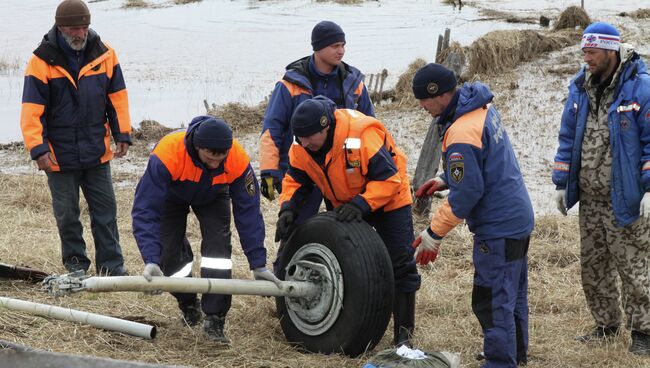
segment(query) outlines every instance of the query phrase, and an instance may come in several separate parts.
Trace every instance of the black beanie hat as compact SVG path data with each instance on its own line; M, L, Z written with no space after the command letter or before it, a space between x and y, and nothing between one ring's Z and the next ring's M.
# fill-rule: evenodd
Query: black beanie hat
M335 23L330 21L321 21L313 28L311 36L311 43L314 52L322 49L332 44L339 42L345 42L345 35L341 27Z
M333 112L336 106L332 100L324 96L319 96L305 101L298 105L291 118L291 122L293 133L296 137L307 137L319 132L331 124L333 117Z
M55 15L55 26L80 26L89 25L91 17L87 6L82 0L64 0L57 7Z
M231 148L233 139L232 130L224 120L208 116L200 116L193 119L190 126L198 122L199 125L194 129L192 140L192 144L197 147L215 150L226 150Z
M457 81L454 72L439 64L429 63L417 71L414 76L412 84L412 88L416 99L425 99L431 97L437 97L451 90L456 87Z

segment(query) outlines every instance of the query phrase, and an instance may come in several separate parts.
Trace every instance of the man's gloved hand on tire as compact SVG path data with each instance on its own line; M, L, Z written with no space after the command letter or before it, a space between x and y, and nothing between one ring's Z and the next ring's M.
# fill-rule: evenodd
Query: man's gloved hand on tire
M294 226L294 222L297 217L296 211L285 209L280 212L276 226L275 238L275 242L279 242L289 236Z

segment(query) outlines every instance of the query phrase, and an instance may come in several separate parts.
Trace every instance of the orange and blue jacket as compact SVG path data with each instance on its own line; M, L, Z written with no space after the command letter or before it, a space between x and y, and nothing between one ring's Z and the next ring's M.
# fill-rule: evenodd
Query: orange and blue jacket
M429 232L434 238L440 239L465 219L470 230L478 240L487 240L501 238L521 239L532 232L534 221L533 211L529 196L508 136L501 122L500 116L491 103L493 96L486 85L476 82L471 84L465 84L455 95L448 107L441 115L438 122L443 124L443 141L442 146L444 171L443 178L449 187L449 194L433 216Z
M297 143L292 144L289 153L289 168L283 180L283 190L280 197L281 209L297 210L311 192L315 186L319 188L325 198L335 208L345 203L351 202L363 210L364 214L380 210L390 211L412 204L409 180L406 174L406 157L396 146L391 136L379 120L350 109L336 109L334 113L334 122L330 129L334 130L332 143L322 162L318 162L307 150Z
M191 143L194 132L207 117L200 116L192 120L186 131L172 132L161 139L152 152L145 172L137 185L132 212L133 232L144 262L160 264L160 259L162 247L160 237L160 219L167 201L195 206L200 206L221 198L228 193L232 201L234 219L242 247L252 269L266 265L266 251L264 247L265 228L260 208L260 196L259 187L249 157L239 142L235 139L224 160L217 169L209 169L198 159L198 154Z
M286 72L281 81L277 82L271 97L265 113L260 141L260 171L262 177L269 175L278 178L282 178L288 167L288 152L293 141L293 136L290 122L292 114L299 104L318 95L324 95L336 103L338 108L346 108L358 110L366 115L374 116L374 109L368 93L363 81L363 74L357 69L343 62L327 75L320 74L315 67L312 55L293 62L286 67Z
M116 142L130 142L131 125L128 108L128 97L123 76L115 51L101 40L93 30L89 30L87 42L83 56L84 64L80 66L78 75L71 71L63 51L57 43L57 29L55 25L45 36L29 61L25 75L21 116L21 127L25 144L33 160L51 151L58 164L53 170L60 171L90 168L110 160L113 156L110 142L111 134Z

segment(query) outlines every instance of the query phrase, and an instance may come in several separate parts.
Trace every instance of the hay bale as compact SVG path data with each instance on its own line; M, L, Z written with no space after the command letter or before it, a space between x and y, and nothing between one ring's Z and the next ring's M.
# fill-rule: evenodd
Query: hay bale
M136 9L149 8L153 6L147 2L143 0L126 0L121 7L124 9Z
M579 40L579 33L574 30L569 30L545 34L530 30L501 30L491 32L473 42L466 50L469 60L469 75L483 74L491 75L509 70L524 62L531 60L543 53L560 49L575 43Z
M492 74L504 71L513 68L521 62L532 59L536 54L536 50L541 41L541 35L533 30L510 31L499 30L490 32L475 41L468 48L469 60L469 74Z
M635 11L628 13L624 12L618 15L624 16L628 16L635 19L643 19L650 18L650 8L646 8L644 9L639 9Z
M175 129L164 126L158 122L153 120L144 120L140 123L140 127L133 130L132 136L134 139L157 142L164 136Z
M211 107L205 102L207 115L218 117L226 121L235 133L249 133L261 131L261 125L266 107L267 102L262 102L255 106L250 106L240 103L226 103L228 104L218 106L213 103Z
M586 28L591 23L591 19L582 7L572 6L567 8L561 13L560 17L554 27L555 30L566 29L574 29L578 27L582 29Z
M408 68L404 73L400 75L393 91L394 100L400 104L409 101L411 102L410 105L417 106L417 100L414 98L412 90L412 81L414 76L418 69L420 69L428 63L424 59L418 58L409 64Z

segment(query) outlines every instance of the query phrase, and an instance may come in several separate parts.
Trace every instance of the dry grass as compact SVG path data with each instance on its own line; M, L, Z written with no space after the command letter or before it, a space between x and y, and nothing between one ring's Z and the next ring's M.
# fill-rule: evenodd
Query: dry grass
M204 101L206 108L207 114L213 116L221 118L227 122L236 134L240 134L256 132L260 132L265 110L266 110L267 102L262 102L255 106L251 106L240 103L228 103L224 105L219 105L213 104L210 106Z
M578 42L581 33L574 30L568 30L546 33L529 30L501 30L490 32L475 41L464 50L469 62L467 73L469 76L465 79L470 79L478 74L485 75L493 75L511 69L524 62L529 61L545 53L563 48Z
M583 29L587 27L591 22L589 15L585 11L585 10L578 6L572 6L565 9L561 14L557 22L555 23L554 28L555 30L566 29L574 29L577 27Z
M173 3L176 5L182 5L186 4L193 3L201 2L203 0L173 0Z
M155 6L151 4L144 0L125 0L122 6L122 8L127 9L137 9L150 8Z
M15 281L1 281L0 295L83 310L158 325L158 338L149 341L91 327L0 309L0 330L5 340L51 351L157 363L209 367L360 367L375 352L371 352L356 359L335 355L329 356L302 353L287 344L274 313L274 301L269 298L235 295L225 331L234 343L232 347L216 346L205 339L200 328L189 328L181 324L174 299L170 295L148 296L136 293L80 294L55 300L40 292L37 285ZM538 218L530 249L530 353L529 368L606 366L611 367L647 367L647 361L627 354L628 336L624 334L608 344L581 345L573 341L573 336L588 329L593 321L585 309L579 278L577 219L551 216ZM421 268L423 283L417 299L417 315L416 346L429 351L445 350L460 353L464 367L478 367L472 356L481 349L482 340L479 325L470 308L472 276L471 233L462 225L447 237L437 263ZM51 272L63 273L55 223L52 217L45 176L35 171L33 175L0 175L0 204L4 211L0 223L0 252L4 263L28 265ZM132 205L133 187L117 186L118 223L127 268L136 275L143 266L131 232L129 211ZM250 272L235 235L233 241L234 278L251 278ZM262 201L267 233L272 234L278 209L277 202ZM200 234L196 221L191 216L187 233L196 253ZM391 326L375 351L390 348ZM277 248L270 238L265 243L271 259ZM417 230L427 225L428 218L415 218ZM82 216L85 228L89 229L87 210L83 207ZM94 250L90 236L86 234L91 259Z
M485 18L478 19L481 20L502 20L509 23L514 23L537 24L539 21L539 19L534 17L528 16L522 17L509 12L497 10L490 8L481 8L478 13Z
M410 108L418 106L417 100L414 97L412 87L412 81L416 71L428 63L423 59L417 59L410 63L406 71L400 75L396 84L392 92L393 100L394 104L391 105L391 108Z
M0 59L0 73L1 71L10 70L15 70L19 68L19 61L16 59L12 61L8 61L3 59Z
M650 18L650 8L642 8L644 9L639 9L635 11L631 12L623 12L618 15L622 16L628 16L634 19L643 19Z

